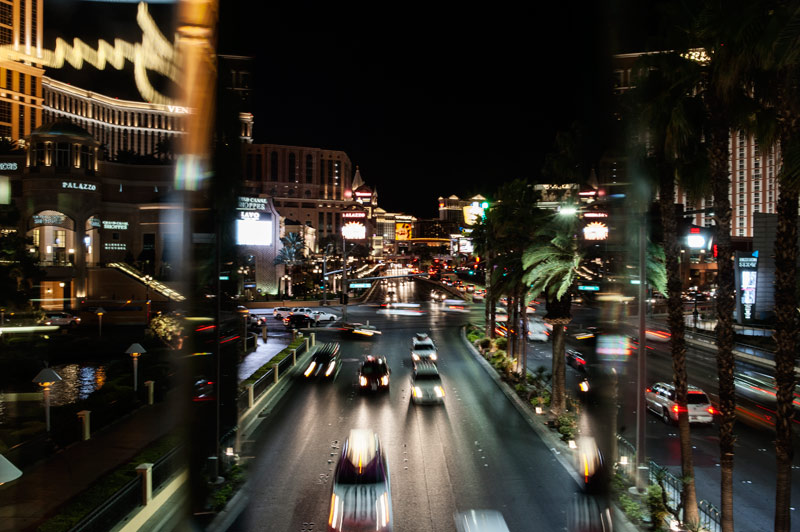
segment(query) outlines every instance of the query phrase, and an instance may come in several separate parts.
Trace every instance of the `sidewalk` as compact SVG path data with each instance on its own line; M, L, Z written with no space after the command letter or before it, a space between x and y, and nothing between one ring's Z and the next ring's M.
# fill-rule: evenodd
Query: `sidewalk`
M0 487L0 532L28 530L33 530L60 506L77 496L105 474L126 463L144 447L167 433L176 426L179 420L179 413L172 401L168 400L151 406L145 406L120 421L93 434L91 439L71 445L36 465L16 480Z
M238 369L238 376L239 382L244 381L291 343L291 335L286 332L274 333L268 330L268 340L266 345L260 335L257 340L257 346L256 350L247 355L240 363Z

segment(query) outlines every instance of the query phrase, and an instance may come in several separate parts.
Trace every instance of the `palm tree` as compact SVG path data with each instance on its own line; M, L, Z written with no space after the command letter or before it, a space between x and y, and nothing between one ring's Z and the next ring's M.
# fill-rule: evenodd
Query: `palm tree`
M702 158L699 126L704 112L702 102L696 91L699 78L697 65L674 52L645 56L636 70L636 88L630 94L637 103L638 117L646 130L640 137L647 145L651 164L658 181L659 198L664 240L665 263L667 275L668 322L671 334L671 350L676 397L679 408L678 420L683 484L681 498L685 522L695 524L699 523L687 405L688 395L688 379L686 363L685 325L681 295L682 287L678 265L679 251L675 205L675 176L685 176L688 171L684 161L694 162ZM685 179L681 182L685 184L699 181Z
M491 210L474 227L471 235L473 242L474 250L476 255L482 258L485 270L484 283L486 290L486 294L484 298L485 306L485 337L495 338L495 306L497 298L492 287L492 274L495 264L495 257L497 252L496 245L497 241L494 235L493 228Z
M280 241L284 245L277 254L274 260L274 265L282 264L290 268L292 278L296 280L297 276L298 267L302 265L306 259L304 252L306 248L305 242L300 234L296 233L288 233L285 237L281 237Z
M553 220L550 225L538 233L540 240L529 246L523 253L522 264L526 272L522 281L530 287L530 292L533 297L538 297L541 293L545 295L547 313L544 320L552 326L552 382L551 411L557 415L566 410L565 359L565 328L571 321L571 290L578 276L578 270L584 255L578 248L574 228L576 218L566 220Z

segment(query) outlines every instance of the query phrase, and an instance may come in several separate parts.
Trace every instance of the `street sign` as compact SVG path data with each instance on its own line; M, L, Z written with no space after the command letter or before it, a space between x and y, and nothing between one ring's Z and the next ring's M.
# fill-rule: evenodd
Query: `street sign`
M578 286L578 290L583 291L599 291L600 287L597 285L581 285L583 286Z
M371 283L350 283L349 286L351 288L369 288L371 287Z

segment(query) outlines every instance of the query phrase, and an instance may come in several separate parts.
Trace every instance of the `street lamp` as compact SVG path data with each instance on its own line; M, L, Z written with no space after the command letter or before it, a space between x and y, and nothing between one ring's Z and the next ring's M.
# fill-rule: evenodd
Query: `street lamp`
M61 376L51 368L47 367L40 371L32 381L38 384L43 390L45 405L46 431L50 432L50 397L49 395L50 387L55 383L62 380Z
M22 471L20 470L4 457L0 454L0 486L6 483L14 480L22 475Z
M126 354L128 354L132 357L133 361L133 368L134 390L136 392L138 388L138 357L142 354L147 352L139 343L134 343L126 350Z
M101 307L99 307L96 311L96 315L98 316L99 324L99 336L102 336L102 320L103 314L107 311Z

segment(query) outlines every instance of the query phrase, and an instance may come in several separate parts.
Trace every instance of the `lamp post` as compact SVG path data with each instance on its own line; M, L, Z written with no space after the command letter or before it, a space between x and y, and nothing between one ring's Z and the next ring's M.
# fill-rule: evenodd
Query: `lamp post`
M133 369L134 389L135 393L138 389L138 357L142 354L147 352L139 343L135 343L130 345L126 352L128 354L132 357L133 361Z
M96 311L96 315L98 316L99 324L99 336L102 336L102 318L104 314L107 311L101 307L99 307Z
M14 480L22 475L22 471L17 468L17 467L4 457L0 454L0 486L6 483Z
M698 305L697 290L695 290L694 299L694 308L693 312L694 332L697 333L698 327L698 316L699 318Z
M327 259L328 255L332 252L333 244L327 244L323 253L323 267L322 274L323 306L327 306Z
M149 296L149 292L150 284L153 279L151 275L144 275L144 279L146 290L146 295L145 299L146 307L146 326L149 326L150 320L150 316L151 304Z
M41 370L32 381L38 384L43 390L45 405L46 432L50 432L50 398L49 394L51 386L55 383L62 380L61 376L51 368L48 367Z

